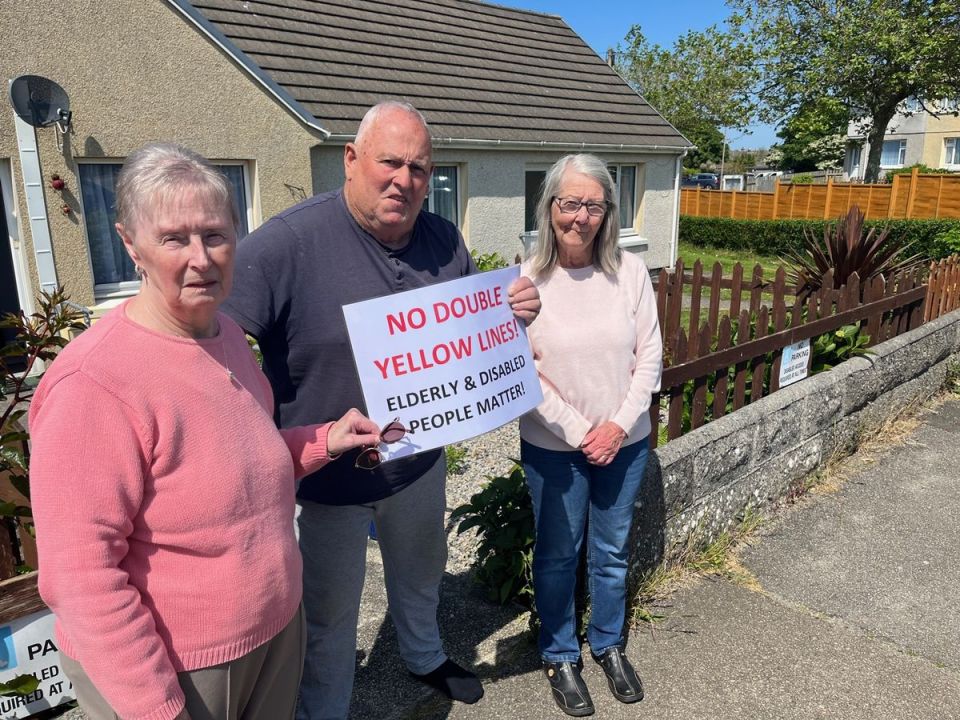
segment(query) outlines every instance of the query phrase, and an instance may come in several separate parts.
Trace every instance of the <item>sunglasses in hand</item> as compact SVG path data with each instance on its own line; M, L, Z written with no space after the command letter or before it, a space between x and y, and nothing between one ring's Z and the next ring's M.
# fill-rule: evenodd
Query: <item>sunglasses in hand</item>
M404 427L399 421L398 417L380 429L381 444L391 444L399 441L408 434L413 432ZM383 456L378 447L375 446L366 448L360 452L355 462L355 467L361 469L372 470L379 466L383 461Z

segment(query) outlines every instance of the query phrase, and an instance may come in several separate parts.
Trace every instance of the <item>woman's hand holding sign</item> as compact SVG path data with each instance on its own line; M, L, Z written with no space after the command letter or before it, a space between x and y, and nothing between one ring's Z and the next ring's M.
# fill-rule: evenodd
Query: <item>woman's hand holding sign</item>
M539 291L528 277L521 276L508 287L508 302L515 317L528 325L535 320L541 309L541 303Z

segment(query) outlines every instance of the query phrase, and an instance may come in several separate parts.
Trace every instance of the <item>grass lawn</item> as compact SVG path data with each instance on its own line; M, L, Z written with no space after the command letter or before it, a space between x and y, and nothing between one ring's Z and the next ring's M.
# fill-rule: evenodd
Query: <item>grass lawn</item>
M765 278L772 278L775 274L777 269L782 263L781 258L753 254L748 251L735 251L694 245L680 240L678 250L686 268L692 268L696 260L700 259L703 264L705 276L710 273L715 262L719 261L723 268L723 273L726 278L731 275L733 267L738 261L744 266L744 277L750 277L754 265L758 263L762 266Z
M714 263L719 261L723 268L723 277L730 278L733 267L739 261L744 269L743 277L746 282L751 278L754 266L759 263L763 270L764 280L772 281L778 268L783 264L780 258L754 254L747 251L738 251L726 250L680 242L679 247L679 256L684 260L685 272L691 272L694 263L699 258L703 264L705 285L708 281ZM727 314L732 293L729 289L720 289L720 317ZM680 327L688 331L690 318L689 299L688 297L681 312ZM709 289L705 287L701 305L701 323L705 318L706 310L709 306ZM749 303L749 294L745 291L740 302ZM763 300L765 304L770 305L770 297L765 295ZM689 286L685 286L685 293L689 293Z

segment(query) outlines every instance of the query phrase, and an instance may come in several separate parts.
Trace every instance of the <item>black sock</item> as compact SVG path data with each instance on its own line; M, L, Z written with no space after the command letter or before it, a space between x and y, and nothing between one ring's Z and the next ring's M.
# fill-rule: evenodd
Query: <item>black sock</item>
M429 673L423 675L410 673L415 677L438 690L454 700L470 704L477 702L483 695L483 688L476 675L461 667L448 658L442 665Z

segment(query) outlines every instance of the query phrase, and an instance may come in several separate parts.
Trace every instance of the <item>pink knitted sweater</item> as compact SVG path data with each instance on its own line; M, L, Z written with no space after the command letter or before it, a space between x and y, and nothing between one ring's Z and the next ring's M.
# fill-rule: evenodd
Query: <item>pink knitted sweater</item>
M294 480L327 463L327 424L277 431L273 421L273 396L237 324L220 313L220 334L215 338L195 340L153 332L129 320L122 305L69 344L47 371L29 408L32 443L31 484L40 560L39 591L56 616L58 648L82 665L100 692L123 720L172 720L185 706L176 672L212 666L238 658L273 638L293 618L301 599L301 560L293 531Z
M636 255L624 251L618 274L612 277L591 266L575 269L556 267L548 276L530 277L539 290L543 309L527 331L544 396L543 403L520 419L520 435L526 442L549 450L572 451L578 448L588 431L610 420L626 432L625 446L647 438L652 428L648 414L652 394L660 389L662 353L655 296L645 263ZM532 276L529 261L522 266L522 275Z

